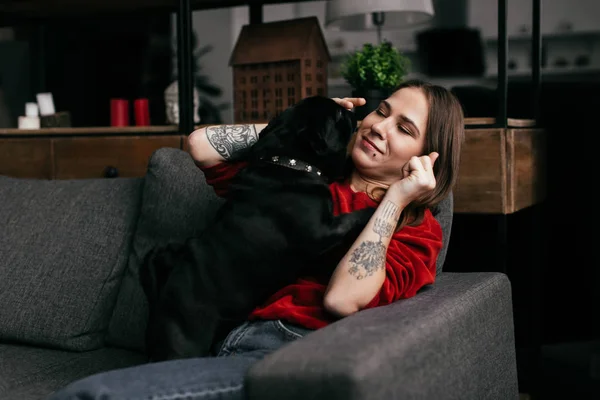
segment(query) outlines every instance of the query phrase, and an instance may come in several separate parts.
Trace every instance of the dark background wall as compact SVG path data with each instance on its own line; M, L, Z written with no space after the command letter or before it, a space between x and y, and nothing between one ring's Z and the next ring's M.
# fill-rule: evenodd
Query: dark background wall
M524 279L537 279L542 289L542 336L548 343L600 337L596 315L600 313L598 292L600 287L596 249L596 232L599 220L594 193L597 183L595 173L597 166L596 137L600 131L597 118L600 107L600 80L593 77L568 80L543 82L540 97L541 125L546 131L548 143L547 164L548 197L543 204L508 217L508 235L510 242L510 267L521 295L525 298L534 295ZM491 238L496 236L497 216L456 215L449 257L450 268L460 270L483 270L496 267L490 263L490 258L500 257ZM495 93L484 88L461 88L457 93L469 116L493 115L496 102ZM513 82L509 85L508 106L510 117L525 118L532 116L533 98L530 82ZM528 276L533 264L539 266L538 276Z
M512 283L519 381L522 391L528 391L536 373L531 356L536 352L535 344L541 345L541 354L550 354L553 360L542 358L540 366L544 375L548 369L560 368L559 381L544 376L543 390L553 397L542 398L569 398L579 393L588 397L598 383L593 384L590 375L591 351L585 349L586 344L600 340L600 277L598 257L597 231L600 220L595 192L598 180L596 175L598 154L597 150L598 118L600 107L600 79L594 76L543 82L540 99L541 125L547 133L547 199L543 203L507 216L455 214L445 271L501 271L497 261L506 257L506 271ZM492 115L496 100L493 91L475 87L461 89L457 93L469 115ZM533 108L531 84L525 81L510 83L508 99L509 117L531 118ZM507 252L497 246L498 229L501 218L506 218L508 245Z
M150 109L151 123L157 125L165 124L165 111L163 93L171 78L171 15L167 13L163 15L125 16L101 16L63 20L51 20L43 24L17 27L19 37L29 42L31 66L31 87L28 101L35 101L35 93L46 91L52 92L57 111L70 111L74 126L110 126L110 99L118 97L129 99L132 103L138 97L150 98Z

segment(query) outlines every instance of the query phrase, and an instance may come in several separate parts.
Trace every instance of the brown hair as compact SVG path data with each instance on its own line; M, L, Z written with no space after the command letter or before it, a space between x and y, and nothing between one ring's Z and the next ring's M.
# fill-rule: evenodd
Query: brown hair
M428 154L434 151L440 154L434 165L434 174L436 181L436 186L434 190L424 197L412 202L404 209L397 226L397 230L407 225L419 225L423 220L425 209L434 207L442 201L451 191L457 180L460 160L461 148L464 141L464 117L461 104L452 92L443 87L418 80L407 80L397 87L394 92L404 88L418 88L424 93L428 101L429 107L427 126L425 136L425 146L423 154ZM386 188L376 187L368 191L369 196L378 202L386 192ZM353 147L357 135L353 135L349 150Z

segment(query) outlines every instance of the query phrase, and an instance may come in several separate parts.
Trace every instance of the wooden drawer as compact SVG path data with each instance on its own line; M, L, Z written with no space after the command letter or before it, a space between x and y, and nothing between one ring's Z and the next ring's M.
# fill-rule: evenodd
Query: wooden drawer
M546 132L541 129L492 129L466 129L465 134L465 141L462 153L458 181L454 191L454 212L459 213L475 213L510 214L544 200L546 196L546 183L545 179L546 167Z
M35 140L25 139L0 139L0 175L3 175L20 178L29 178L52 179L52 168L51 139L39 139Z
M181 135L171 136L148 136L126 137L93 137L59 138L53 140L54 156L54 179L73 179L106 177L112 172L112 176L125 177L140 177L145 175L149 159L153 152L160 148L167 147L181 148Z
M506 169L505 134L504 129L466 129L465 134L465 142L462 150L458 181L454 191L454 211L458 213L503 213L506 208Z

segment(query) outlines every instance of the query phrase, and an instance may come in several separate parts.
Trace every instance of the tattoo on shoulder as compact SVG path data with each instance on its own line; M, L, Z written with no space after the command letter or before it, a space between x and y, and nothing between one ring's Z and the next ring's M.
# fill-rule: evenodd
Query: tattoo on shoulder
M352 253L349 261L351 265L348 272L358 280L371 276L377 271L385 267L387 248L383 243L383 238L392 236L398 220L400 211L400 207L389 201L381 205L382 209L381 215L376 216L373 227L373 232L379 235L379 241L363 241Z
M256 127L253 125L220 125L207 127L206 132L207 138L212 147L226 160L230 159L236 152L249 147L258 141L258 135L256 131Z

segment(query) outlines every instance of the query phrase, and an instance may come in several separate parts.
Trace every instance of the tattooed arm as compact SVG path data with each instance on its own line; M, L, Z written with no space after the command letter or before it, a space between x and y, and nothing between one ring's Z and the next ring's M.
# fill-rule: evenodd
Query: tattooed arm
M252 145L258 140L259 134L268 124L238 124L234 125L218 125L201 128L188 135L189 152L197 165L200 167L210 167L229 159L237 151ZM365 100L362 98L333 98L338 104L349 109L364 104Z
M252 124L246 125L238 124L236 125L221 125L209 126L196 130L188 136L189 152L197 165L201 167L209 167L231 158L231 156L241 149L251 146L257 141L260 132L267 124Z
M386 278L386 260L388 247L399 218L404 208L411 202L428 193L435 188L436 182L432 166L438 157L438 153L433 152L427 155L412 157L403 167L403 178L395 182L390 186L377 209L364 229L334 270L324 297L324 306L328 311L341 317L349 315L364 308L375 297L382 287Z
M400 202L390 196L388 192L364 229L350 249L337 266L330 280L324 299L324 305L327 310L341 317L349 315L359 310L369 303L380 289L386 277L385 265L387 249L403 208Z

